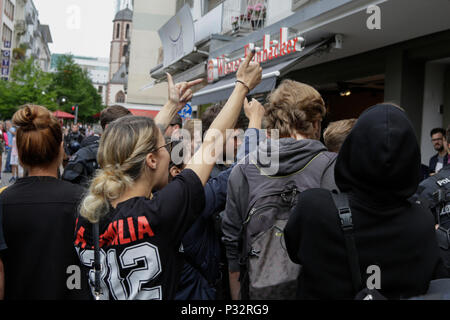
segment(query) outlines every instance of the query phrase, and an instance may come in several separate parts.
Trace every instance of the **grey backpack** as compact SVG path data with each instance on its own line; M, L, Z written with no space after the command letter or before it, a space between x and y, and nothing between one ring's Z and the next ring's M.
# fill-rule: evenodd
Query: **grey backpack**
M322 176L336 155L326 152L319 154L307 165L299 171L287 176L264 176L254 164L247 165L243 171L249 184L249 201L248 212L242 226L242 233L243 237L241 245L242 252L240 261L241 267L241 298L245 300L286 300L295 299L297 290L297 280L301 266L292 262L287 253L284 237L284 229L289 218L291 209L295 206L298 194L307 189L321 187Z

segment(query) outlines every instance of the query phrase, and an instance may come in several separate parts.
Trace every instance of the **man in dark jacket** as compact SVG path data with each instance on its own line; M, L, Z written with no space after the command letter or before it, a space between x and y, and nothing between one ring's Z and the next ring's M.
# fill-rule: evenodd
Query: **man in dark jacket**
M411 201L415 201L422 204L426 207L430 209L434 216L437 230L436 229L437 240L443 261L448 271L450 272L450 240L447 235L450 228L450 164L445 164L443 168L436 174L426 179L420 183L416 193L411 199ZM445 144L450 140L450 129L447 129Z
M72 155L80 149L82 141L83 141L84 137L81 133L79 129L78 125L74 124L71 126L71 130L70 133L66 136L64 140L66 154L70 156Z
M80 149L71 156L64 170L62 177L62 179L72 183L81 185L87 188L98 167L97 160L97 155L101 131L96 128L94 130L94 135L88 137L83 140L81 144Z
M336 184L341 191L348 194L353 218L353 233L359 260L362 282L364 287L376 269L381 273L373 275L380 280L379 292L389 299L407 298L426 293L431 280L441 277L446 277L447 273L440 258L435 236L434 219L428 211L418 204L411 204L408 200L415 192L420 180L420 151L413 128L405 113L396 106L384 104L372 107L363 113L344 143L339 153L335 169ZM285 229L286 246L292 261L303 266L299 279L298 299L353 299L357 292L353 287L346 245L336 206L329 191L321 189L313 189L301 193Z
M72 183L81 185L86 188L89 187L90 180L92 179L98 166L97 161L97 155L101 133L98 127L95 127L93 136L88 137L82 141L80 149L70 158L68 163L61 178ZM101 112L100 119L102 130L106 129L107 125L117 119L132 114L129 110L124 107L117 105L106 108Z
M221 272L220 268L221 255L220 236L215 227L215 215L223 210L225 206L227 195L227 189L228 179L234 166L233 166L221 172L215 177L210 179L205 186L205 207L201 215L183 237L182 242L186 263L184 264L177 291L176 300L214 300L220 298L220 292L216 292L216 285L220 280ZM238 161L243 158L249 153L255 150L257 146L254 142L259 134L264 108L259 104L253 102L249 104L245 103L245 112L250 121L249 126L244 136L244 141L237 153L237 157ZM181 170L170 170L171 175L175 175L171 171L179 173Z
M286 223L289 211L286 207L295 203L296 195L307 189L321 187L334 189L334 179L325 179L326 173L331 167L336 154L328 152L325 146L320 141L321 123L326 111L324 102L317 90L307 85L286 79L270 96L266 107L265 120L270 138L260 142L257 152L252 153L234 168L229 179L226 209L222 218L223 241L228 261L231 295L233 300L242 299L268 300L275 299L289 299L295 296L296 279L298 275L298 268L290 262L285 250L282 232L276 232Z
M437 154L430 158L429 165L429 174L433 174L437 173L447 164L448 160L447 148L445 148L445 137L446 133L444 128L433 128L430 133L433 146Z

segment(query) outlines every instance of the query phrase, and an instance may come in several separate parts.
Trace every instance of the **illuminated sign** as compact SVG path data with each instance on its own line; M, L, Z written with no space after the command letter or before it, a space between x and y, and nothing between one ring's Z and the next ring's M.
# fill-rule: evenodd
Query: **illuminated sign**
M270 39L270 35L265 35L263 39L263 47L256 52L253 61L260 63L264 63L288 55L301 51L305 48L305 39L301 37L295 37L292 39L288 40L288 28L281 28L279 41ZM232 73L237 72L240 64L255 46L253 43L248 43L244 48L244 57L231 61L230 61L223 56L208 61L207 72L208 82L214 82L220 78Z

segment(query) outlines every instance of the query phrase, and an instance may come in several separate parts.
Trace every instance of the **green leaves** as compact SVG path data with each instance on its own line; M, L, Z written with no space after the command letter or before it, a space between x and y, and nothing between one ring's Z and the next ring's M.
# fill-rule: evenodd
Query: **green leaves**
M83 120L97 113L103 109L101 96L97 92L86 72L81 67L76 64L71 56L65 55L58 58L55 73L47 73L41 70L37 62L32 59L21 61L15 64L12 72L10 81L0 81L0 118L6 119L10 119L20 106L27 103L35 104L44 106L51 110L62 110L70 113L73 105L79 105L79 118ZM66 103L62 102L64 96Z

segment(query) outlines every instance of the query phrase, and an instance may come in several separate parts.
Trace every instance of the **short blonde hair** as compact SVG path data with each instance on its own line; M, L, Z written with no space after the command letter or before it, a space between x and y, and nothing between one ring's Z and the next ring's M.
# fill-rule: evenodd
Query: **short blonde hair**
M324 133L324 140L325 144L329 151L334 152L339 152L340 149L343 143L355 124L358 119L347 119L342 121L331 122L327 128Z
M289 137L297 132L309 137L313 136L313 121L321 121L326 113L325 104L319 92L312 87L306 84L290 80L284 80L275 91L272 92L268 98L268 102L266 109L265 125L267 129L278 129L280 138Z

